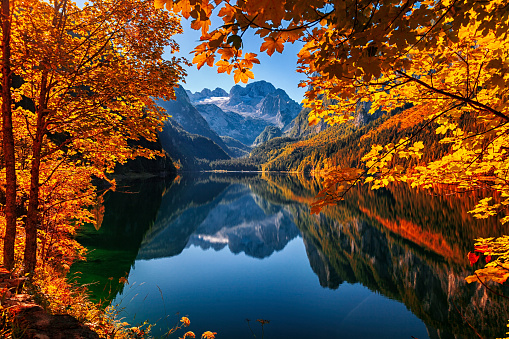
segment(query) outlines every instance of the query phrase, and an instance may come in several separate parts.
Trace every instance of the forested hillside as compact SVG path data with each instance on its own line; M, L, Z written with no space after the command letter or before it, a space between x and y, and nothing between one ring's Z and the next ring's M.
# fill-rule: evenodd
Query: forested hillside
M385 114L363 125L358 117L366 113L361 109L355 119L348 123L328 127L316 134L310 134L304 133L304 138L280 137L274 138L254 148L248 157L226 161L215 161L211 163L211 169L250 170L305 172L318 171L337 166L344 167L359 167L362 156L370 151L373 144L385 144L397 142L401 137L419 134L423 141L426 148L432 150L425 155L420 162L413 159L406 162L411 167L437 158L444 154L450 147L439 143L440 138L434 132L435 125L424 121L415 125L408 125L405 120L407 111L400 109ZM295 124L294 131L303 125Z

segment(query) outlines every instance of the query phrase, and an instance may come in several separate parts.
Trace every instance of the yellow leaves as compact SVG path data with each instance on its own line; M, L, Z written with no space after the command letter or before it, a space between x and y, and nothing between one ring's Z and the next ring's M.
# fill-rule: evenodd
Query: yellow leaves
M504 268L497 267L493 267L489 266L491 267L486 267L482 269L476 270L474 274L466 277L465 280L467 283L478 282L486 283L487 281L491 281L502 284L508 280L509 276L509 267L502 267Z
M154 0L154 5L156 9L162 9L167 3L167 1L165 0ZM169 2L168 3L170 8L167 9L171 9L171 2L173 0L169 0ZM168 5L167 6L168 8Z
M497 204L490 205L489 203L493 198L494 197L489 197L479 201L473 210L471 210L467 213L471 213L474 214L474 217L484 219L494 215L498 214L501 204L497 203Z
M214 339L216 334L218 333L215 332L207 331L203 333L201 337L203 339Z
M218 66L218 73L225 73L230 74L233 68L233 65L229 63L230 62L223 60L217 61L215 65Z
M247 83L250 78L254 80L254 76L253 72L245 68L238 68L234 70L234 79L235 83L239 83L237 82L241 81L244 83Z
M469 276L465 279L468 283L480 281L484 283L488 281L493 281L501 284L507 281L509 277L509 236L503 236L498 238L479 238L475 244L475 251L481 254L485 257L486 264L484 268L476 270L474 274ZM471 263L474 264L480 255L476 255L476 258L470 259L475 254L469 253L469 257ZM490 200L484 199L484 200L488 201Z
M190 321L188 317L182 317L180 321L183 325L184 327L188 327L190 325Z
M206 34L208 31L211 24L211 21L208 19L203 20L198 19L194 20L193 20L190 27L196 30L202 30L202 34Z
M203 52L195 55L192 62L197 64L197 68L200 69L205 63L209 66L213 66L214 62L214 57L213 53L209 51L210 52Z
M280 53L282 53L284 48L283 41L281 38L278 38L266 37L260 48L260 52L268 51L266 53L270 56L276 51Z
M452 124L448 123L449 124L444 124L439 126L436 130L436 133L439 134L446 134L448 130L452 130L456 129L457 125L456 124Z

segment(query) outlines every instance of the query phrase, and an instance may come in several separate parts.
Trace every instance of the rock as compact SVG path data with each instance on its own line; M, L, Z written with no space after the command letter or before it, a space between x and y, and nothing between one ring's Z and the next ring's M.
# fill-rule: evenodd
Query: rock
M19 305L13 307L14 319L15 325L24 330L24 338L31 339L43 339L47 338L54 339L99 339L98 334L89 329L72 316L66 315L51 315L46 312L39 305L31 305L23 306Z
M27 277L16 277L10 272L0 267L0 309L7 309L13 318L13 328L17 328L22 338L31 339L99 339L98 334L79 322L77 319L69 315L52 315L47 313L43 308L32 301L30 294L13 294L17 291L21 290Z

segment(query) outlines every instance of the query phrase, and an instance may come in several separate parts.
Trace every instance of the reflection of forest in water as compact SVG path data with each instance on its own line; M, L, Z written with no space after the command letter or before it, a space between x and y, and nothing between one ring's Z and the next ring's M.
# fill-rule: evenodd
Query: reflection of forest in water
M344 282L359 283L390 298L401 301L415 314L426 323L431 338L446 338L454 334L469 337L474 335L466 320L484 337L503 336L509 313L506 301L488 291L479 284L466 284L463 279L473 271L465 257L477 237L507 234L507 230L494 220L475 220L466 212L474 205L475 197L434 196L398 185L387 190L371 191L366 187L359 187L352 190L346 200L315 215L309 214L309 206L320 187L314 179L294 176L250 174L213 174L194 177L183 177L170 184L158 181L131 182L127 192L112 192L106 197L104 219L100 230L84 229L79 238L83 245L95 250L89 255L89 262L76 264L74 269L83 272L82 282L100 281L91 287L95 297L111 299L123 288L117 281L129 271L136 260L175 256L191 245L218 250L227 247L231 251L262 259L284 248L289 241L301 235L304 242L309 262L321 286L335 289Z

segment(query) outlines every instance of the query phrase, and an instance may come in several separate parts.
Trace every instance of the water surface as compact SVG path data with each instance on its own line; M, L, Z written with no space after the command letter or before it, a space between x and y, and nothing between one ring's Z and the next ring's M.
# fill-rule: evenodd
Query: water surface
M475 238L503 232L495 220L476 222L466 212L476 197L459 199L435 197L400 186L376 192L364 188L354 189L346 201L323 211L320 215L309 215L309 205L321 186L314 179L285 176L209 174L199 176L178 178L175 182L148 181L127 183L123 191L106 196L103 222L98 231L92 228L82 230L79 240L92 251L87 262L75 264L74 270L83 272L82 282L98 281L92 288L93 296L119 305L126 320L134 324L147 320L156 324L152 333L161 335L183 315L190 316L192 329L197 334L207 330L218 332L217 338L246 338L262 336L262 328L257 319L270 320L263 328L264 338L429 338L474 337L475 333L470 326L487 338L502 336L505 332L504 324L509 317L507 303L477 284L464 284L464 277L472 272L465 257ZM124 275L130 282L124 286L117 281Z

